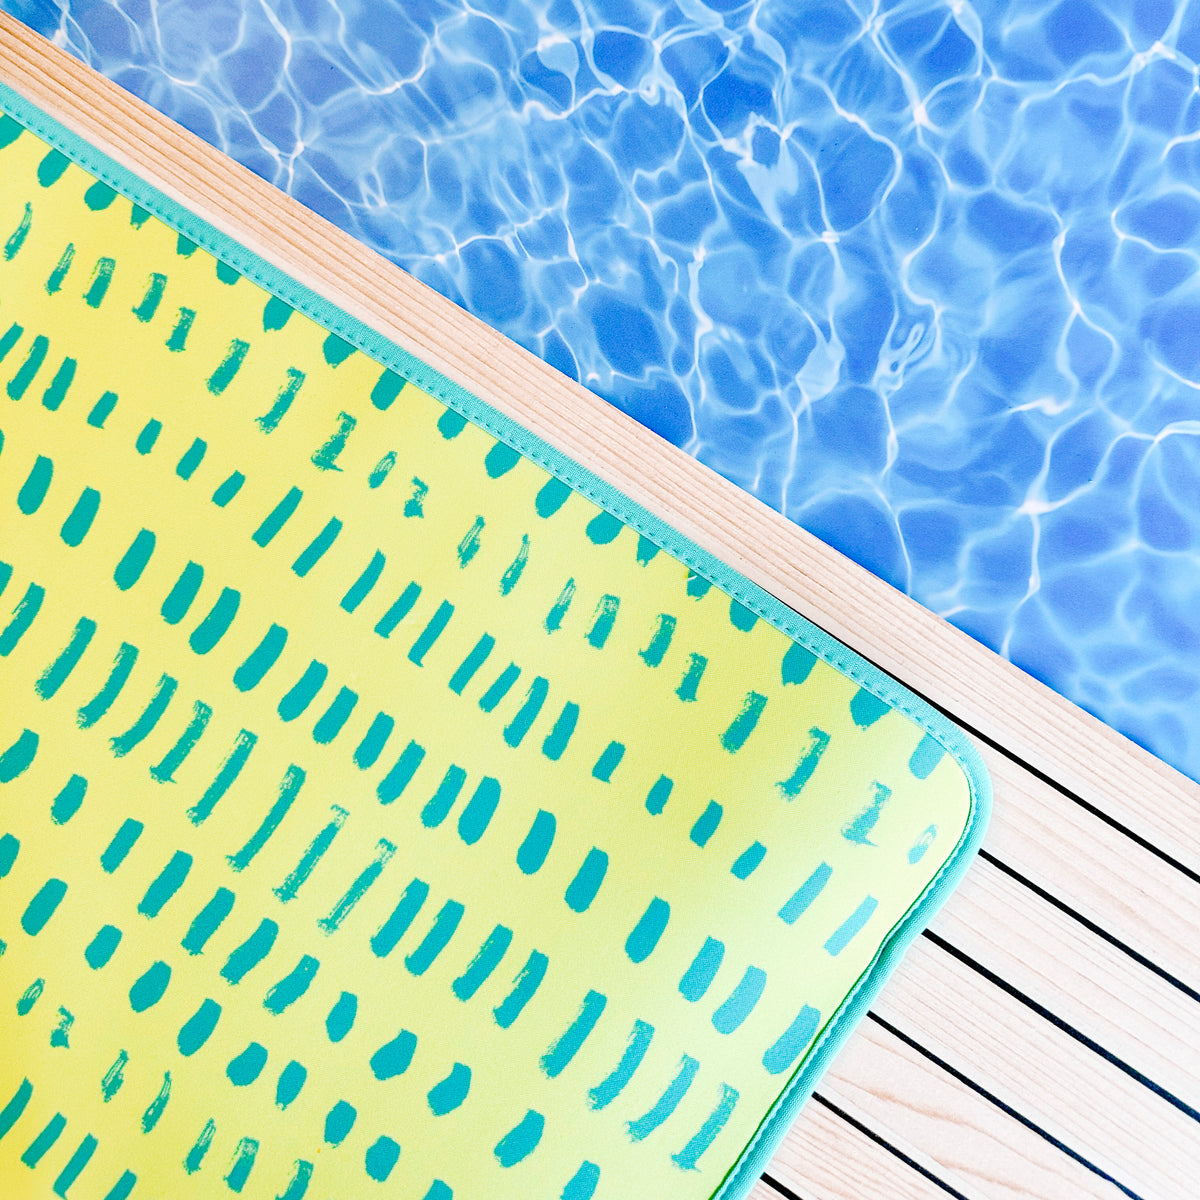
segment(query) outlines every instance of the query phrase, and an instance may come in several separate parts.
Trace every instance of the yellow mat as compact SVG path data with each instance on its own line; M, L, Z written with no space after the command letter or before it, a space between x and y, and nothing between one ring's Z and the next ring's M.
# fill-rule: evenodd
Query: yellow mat
M913 697L580 467L128 175L7 90L0 132L0 1163L4 1196L392 1196L434 1200L740 1197L893 959L944 895L980 835L988 784L965 738Z

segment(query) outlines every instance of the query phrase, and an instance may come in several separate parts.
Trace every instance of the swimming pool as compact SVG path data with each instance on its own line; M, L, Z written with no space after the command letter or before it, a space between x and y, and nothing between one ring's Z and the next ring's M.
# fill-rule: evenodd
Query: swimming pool
M1200 4L1153 0L986 3L805 1L483 0L300 0L246 7L234 2L0 0L5 8L590 388L1191 776L1200 780L1200 106Z

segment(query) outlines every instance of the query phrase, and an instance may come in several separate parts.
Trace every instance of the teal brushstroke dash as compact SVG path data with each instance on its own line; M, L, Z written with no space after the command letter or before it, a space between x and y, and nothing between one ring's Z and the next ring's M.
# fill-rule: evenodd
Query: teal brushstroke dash
M224 357L207 381L207 389L213 396L220 396L226 391L241 368L250 348L249 343L237 338L231 340Z
M101 1096L105 1103L109 1102L120 1090L124 1083L124 1071L129 1061L128 1052L122 1049L118 1053L115 1059L102 1078L101 1083Z
M52 663L47 667L35 684L35 692L42 700L49 700L55 695L78 664L96 632L96 623L88 618L81 618L76 624L68 644Z
M614 741L609 743L592 769L592 776L602 782L610 782L614 771L620 764L624 756L626 747L620 743Z
M113 582L125 593L140 579L155 547L155 535L148 529L139 529L137 535L130 544L130 548L123 554L113 573Z
M530 546L530 540L527 534L523 534L518 552L511 563L502 574L499 585L500 594L505 597L511 593L523 574L528 561Z
M61 291L66 277L74 260L75 254L75 245L69 242L64 249L56 265L49 276L45 285L45 290L48 295L55 295Z
M680 1063L679 1071L668 1087L648 1112L638 1119L627 1123L626 1128L629 1135L634 1141L644 1140L668 1119L675 1111L690 1087L700 1067L699 1061L685 1054Z
M549 958L544 954L536 950L531 952L525 964L515 979L512 990L502 1003L493 1010L494 1019L501 1028L509 1028L515 1022L541 985L549 965Z
M224 761L216 776L197 803L186 811L187 818L194 824L198 825L207 819L219 801L225 796L232 784L236 780L257 742L257 736L249 731L243 729L238 734L234 748Z
M0 1139L6 1136L16 1122L23 1114L33 1094L33 1085L27 1078L23 1078L10 1099L0 1111Z
M689 835L692 842L699 847L704 847L715 832L723 816L723 806L714 801L709 801L704 811L693 825Z
M93 309L99 308L107 293L115 270L116 264L115 260L106 256L98 259L93 269L93 274L84 298L86 304Z
M533 875L544 865L554 840L557 822L553 813L543 809L538 811L525 838L517 852L516 861L519 868L524 875Z
M594 990L589 990L583 999L578 1013L572 1022L541 1058L540 1064L547 1077L554 1078L562 1073L581 1048L584 1042L594 1029L607 1004L607 996Z
M65 357L44 392L41 401L43 407L50 411L58 411L66 397L67 392L74 379L77 367L76 359Z
M284 328L294 313L293 307L281 299L273 295L268 297L263 310L262 322L264 332L273 332Z
M349 815L348 810L338 805L332 805L330 810L332 817L313 838L296 865L281 884L273 890L280 903L287 903L294 899L317 865L327 852Z
M603 1109L613 1102L629 1082L633 1075L644 1059L654 1035L654 1027L638 1018L635 1022L620 1061L615 1069L599 1084L588 1092L589 1106L596 1110Z
M878 907L878 901L875 897L868 895L826 941L824 948L832 956L838 956L866 924Z
M564 898L569 908L578 913L586 911L594 900L606 875L609 863L609 855L593 846L586 855L583 863L565 891Z
M552 729L543 742L542 749L544 756L552 761L560 760L575 730L580 713L580 707L573 702L566 702Z
M528 1157L535 1150L543 1135L545 1120L541 1114L529 1109L520 1122L501 1139L494 1149L494 1155L503 1168L510 1168Z
M460 1107L467 1099L471 1085L472 1073L469 1067L462 1063L455 1063L449 1075L436 1084L427 1094L427 1102L430 1110L435 1117L444 1116Z
M485 527L485 519L481 516L477 516L458 544L456 554L460 568L465 568L473 559L480 548L482 532Z
M661 664L672 639L677 623L676 618L666 613L658 615L655 630L648 645L638 653L648 667L657 667Z
M193 715L189 723L176 742L166 753L160 762L151 767L149 773L157 783L174 783L174 774L193 750L206 729L213 714L213 709L208 705L198 700L193 703Z
M806 911L825 886L832 874L832 868L823 861L789 899L779 911L778 915L786 923L791 925Z
M882 718L890 709L889 703L865 687L859 689L852 698L850 702L850 713L856 724L861 728L868 728Z
M766 848L762 843L755 841L737 858L731 867L731 872L737 879L745 880L760 865L766 855Z
M764 1054L762 1062L769 1074L777 1075L789 1070L795 1060L816 1034L822 1017L819 1011L805 1004L789 1026Z
M294 803L305 780L305 773L293 763L284 774L274 803L263 818L262 824L254 831L239 850L227 856L226 861L236 871L244 871L271 838Z
M724 959L725 949L724 942L709 936L680 980L679 990L684 999L691 1003L697 1002L704 996L716 975Z
M613 595L603 595L600 600L595 611L593 625L586 635L586 639L591 646L597 649L602 649L606 644L614 626L620 603L619 597Z
M141 301L131 310L136 319L143 324L151 321L156 313L161 302L167 282L167 276L158 272L153 272L149 278L146 291Z
M397 1036L379 1048L369 1060L370 1069L377 1080L386 1081L404 1073L412 1063L419 1039L410 1031L401 1029Z
M90 412L87 418L87 424L95 428L104 428L104 423L115 407L118 399L117 394L111 391L106 391L100 397Z
M302 956L290 973L269 989L263 1002L263 1008L275 1015L279 1015L296 1002L307 992L320 967L319 959L307 954Z
M261 963L271 951L279 932L279 924L268 918L263 918L250 936L230 953L220 973L229 984L238 985L250 971Z
M345 612L354 612L374 587L382 573L386 560L384 554L378 550L373 553L371 561L341 599L340 606Z
M429 621L408 652L408 660L418 666L423 666L425 656L445 630L454 612L454 606L448 601L442 601Z
M727 998L713 1013L712 1023L717 1032L723 1035L729 1035L739 1028L749 1016L764 992L767 981L766 971L752 965L747 967L741 979Z
M195 1142L184 1159L183 1165L185 1170L189 1175L194 1174L199 1170L211 1144L216 1131L215 1122L210 1118L206 1122Z
M23 214L17 226L6 241L3 250L3 256L6 261L11 261L21 249L25 242L32 224L32 204L26 201Z
M44 1156L58 1140L66 1126L66 1117L56 1112L30 1144L22 1155L20 1161L27 1167L36 1168Z
M306 378L305 373L293 368L288 368L284 382L267 412L255 418L255 422L263 432L268 434L274 432L282 419L290 409Z
M512 942L513 931L505 926L497 925L488 936L466 970L452 983L452 990L457 998L464 1002L472 998L479 988L499 965Z
M378 839L373 859L359 874L346 891L335 903L329 913L318 921L318 927L327 935L337 931L345 920L379 878L397 848L396 844L386 839Z
M777 786L786 800L791 801L797 797L813 776L830 742L830 735L818 727L813 725L808 731L809 742L798 761L793 773L785 780L780 781Z
M721 1097L717 1105L701 1127L680 1152L672 1155L672 1161L683 1170L697 1170L699 1159L710 1146L728 1122L739 1099L739 1092L727 1084L721 1083Z
M495 645L495 640L491 635L483 634L449 679L448 688L460 696L468 684L489 656Z
M599 1184L601 1172L598 1165L589 1161L584 1161L566 1185L561 1195L561 1200L592 1200Z
M669 921L670 909L668 902L660 897L653 897L642 916L626 940L625 951L630 960L636 964L645 961L656 947Z
M425 973L448 944L459 926L465 910L463 905L456 901L450 900L445 903L436 916L432 927L418 946L405 960L405 966L413 976L419 976Z
M37 512L46 496L53 476L53 461L44 455L38 455L30 471L17 496L17 507L22 514L29 516Z
M135 1013L141 1013L157 1004L165 993L172 975L170 965L159 959L149 967L134 983L129 990L128 997L130 1006Z
M364 1168L368 1176L376 1182L386 1182L398 1160L401 1152L401 1146L391 1138L382 1134L367 1150L364 1157Z
M685 702L694 702L697 698L697 692L700 681L706 669L708 661L706 656L694 652L689 654L688 665L676 693L679 699Z
M357 419L351 414L343 411L338 413L338 424L335 431L324 444L313 453L310 460L320 471L339 471L343 468L336 463L347 443L349 437L357 425Z
M141 1120L142 1133L149 1133L154 1129L161 1117L170 1098L172 1086L172 1078L168 1070L164 1075L163 1082L158 1093L143 1113Z
M842 827L842 836L848 841L861 846L875 846L869 837L880 817L882 810L892 796L891 788L877 781L873 783L874 795L872 801L852 820Z
M924 780L928 778L941 761L946 752L943 744L927 732L922 738L910 757L908 765L910 771L917 779Z
M721 745L728 753L735 753L740 750L756 727L767 702L767 696L751 690L746 695L741 710L730 725L720 736Z
M88 1134L81 1141L53 1183L52 1188L55 1195L66 1200L69 1190L90 1161L99 1144L95 1136Z
M36 731L24 729L15 742L0 754L0 783L9 783L20 775L31 765L35 758L40 739Z
M575 595L576 585L573 578L569 578L564 585L549 612L544 623L547 632L554 632L561 628L563 619Z

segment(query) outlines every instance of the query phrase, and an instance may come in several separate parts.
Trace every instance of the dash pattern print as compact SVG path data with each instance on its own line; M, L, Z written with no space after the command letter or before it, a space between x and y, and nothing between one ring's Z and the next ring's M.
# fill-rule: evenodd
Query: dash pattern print
M942 738L755 610L525 454L184 234L9 116L0 121L0 897L0 1119L0 1176L79 1200L191 1193L272 1198L388 1194L436 1200L715 1196L895 930L960 849L975 812L971 781Z

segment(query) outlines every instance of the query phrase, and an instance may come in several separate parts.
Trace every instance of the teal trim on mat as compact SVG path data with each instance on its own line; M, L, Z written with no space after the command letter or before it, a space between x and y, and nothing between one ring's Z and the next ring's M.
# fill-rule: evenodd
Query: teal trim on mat
M962 877L981 844L991 808L991 781L976 747L956 725L889 676L596 475L513 420L232 239L51 118L0 81L0 108L89 172L193 242L535 462L652 541L862 687L915 721L957 761L969 783L972 809L961 836L939 873L892 930L839 1009L829 1018L782 1093L710 1200L744 1200L773 1156L780 1141L830 1063L864 1015L910 944L924 929Z

